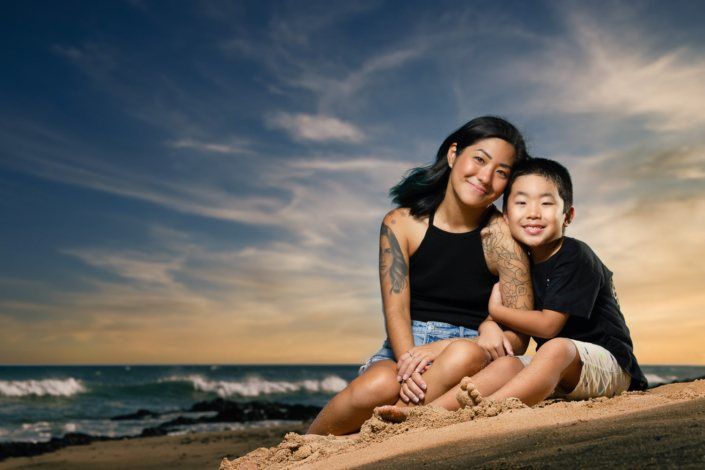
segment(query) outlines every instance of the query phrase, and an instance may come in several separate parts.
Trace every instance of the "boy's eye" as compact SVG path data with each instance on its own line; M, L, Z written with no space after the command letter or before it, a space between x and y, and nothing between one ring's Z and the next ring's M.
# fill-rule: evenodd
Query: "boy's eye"
M552 202L543 202L542 205L545 206L551 206L555 204Z
M526 204L526 202L524 201L515 201L515 205L519 205L522 206Z

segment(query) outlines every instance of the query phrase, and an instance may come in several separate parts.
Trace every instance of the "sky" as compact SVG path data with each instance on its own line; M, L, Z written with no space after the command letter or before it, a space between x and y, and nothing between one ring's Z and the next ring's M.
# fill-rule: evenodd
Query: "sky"
M5 2L0 29L0 364L280 363L358 363L378 349L384 337L377 268L379 223L392 205L386 193L410 168L431 162L442 139L473 116L502 115L522 129L532 155L556 159L568 167L574 178L576 218L568 234L587 242L611 270L639 360L645 364L705 364L705 131L705 5L700 2L442 1L267 1L39 1Z

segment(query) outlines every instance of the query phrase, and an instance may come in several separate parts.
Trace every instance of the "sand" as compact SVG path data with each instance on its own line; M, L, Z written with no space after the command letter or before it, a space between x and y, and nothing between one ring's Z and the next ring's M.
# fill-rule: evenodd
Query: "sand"
M27 458L11 458L0 462L0 469L104 469L108 470L199 469L216 469L224 456L233 459L262 446L274 446L281 441L286 432L294 431L303 432L308 428L307 424L290 424L264 429L263 428L238 431L198 433L175 436L141 438L116 441L97 442L90 445L68 447L55 452Z
M429 465L462 468L470 466L483 468L516 467L539 468L570 465L581 467L609 466L634 468L650 465L680 467L705 468L705 381L666 385L644 392L626 393L611 399L604 398L577 402L549 401L530 408L513 399L500 403L486 402L454 412L424 407L415 408L403 423L388 423L375 416L366 422L357 436L344 438L329 436L303 436L290 432L277 447L262 447L238 459L221 461L220 470L266 468L296 468L300 467L325 469L369 467L374 468L388 468Z

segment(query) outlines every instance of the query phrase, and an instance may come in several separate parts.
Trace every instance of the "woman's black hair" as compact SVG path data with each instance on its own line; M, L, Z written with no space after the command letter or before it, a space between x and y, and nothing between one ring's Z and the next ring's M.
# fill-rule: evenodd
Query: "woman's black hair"
M448 151L453 144L457 146L456 150L458 155L467 147L481 140L491 138L498 138L506 141L515 148L515 162L521 162L526 157L526 147L523 137L517 128L507 121L501 118L493 116L483 116L471 120L455 131L445 139L438 150L435 162L430 165L411 169L399 183L390 189L389 193L393 203L400 207L408 207L412 216L419 217L429 215L439 206L444 197L450 173L447 157Z

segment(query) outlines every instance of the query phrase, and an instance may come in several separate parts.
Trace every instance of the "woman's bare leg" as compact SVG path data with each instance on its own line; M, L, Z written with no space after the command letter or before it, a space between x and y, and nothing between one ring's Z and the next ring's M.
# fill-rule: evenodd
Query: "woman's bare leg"
M450 410L458 409L459 405L456 398L459 388L458 383L462 377L475 374L475 377L487 375L487 381L497 380L494 374L485 374L486 369L493 368L497 361L482 369L487 363L488 358L486 352L475 343L463 340L459 340L450 344L436 360L433 365L423 376L428 385L424 401L417 404L427 403L432 406L443 407ZM378 415L389 421L396 422L403 421L411 410L407 407L415 403L408 404L400 400L393 406L381 406L375 409ZM511 358L516 362L521 366L521 361Z
M476 373L488 364L489 358L487 353L475 343L468 340L460 339L448 345L436 359L433 364L422 376L427 385L427 389L423 393L422 399L417 402L404 402L401 398L396 402L396 406L405 406L422 405L433 401L457 384L462 377ZM418 394L421 390L415 387L415 384L410 384Z
M458 397L461 392L466 393L470 392L463 383L473 385L469 388L476 391L482 396L486 397L499 390L525 368L523 363L515 357L506 356L497 359L485 368L472 376L462 379L462 382L456 385L430 404L432 406L441 407L451 411L455 411L461 407ZM463 405L468 402L464 401Z
M358 431L363 423L372 416L373 409L377 406L396 402L399 395L400 385L396 379L397 375L396 362L389 360L383 360L372 364L368 370L354 380L331 400L318 415L309 428L308 433L325 435L329 434L338 435L348 434Z

